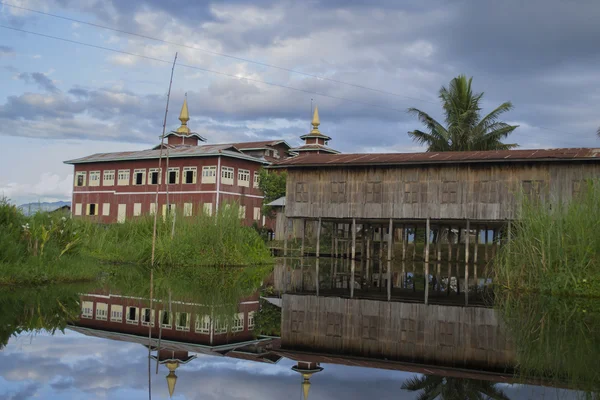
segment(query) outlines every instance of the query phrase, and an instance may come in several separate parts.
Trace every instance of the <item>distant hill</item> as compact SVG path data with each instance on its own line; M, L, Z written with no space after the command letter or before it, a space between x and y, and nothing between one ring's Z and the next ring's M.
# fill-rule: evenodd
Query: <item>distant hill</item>
M55 210L64 206L71 206L71 202L60 201L56 202L43 202L29 203L18 206L18 208L22 210L25 215L35 214L38 211L51 211Z

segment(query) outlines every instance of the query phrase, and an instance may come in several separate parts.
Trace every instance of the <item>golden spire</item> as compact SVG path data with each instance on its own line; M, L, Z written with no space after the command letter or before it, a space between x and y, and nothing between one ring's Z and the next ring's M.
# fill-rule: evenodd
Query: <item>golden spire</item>
M170 372L166 378L168 386L168 389L170 397L172 397L174 393L177 377L175 373L175 371L179 365L179 363L177 362L167 362L166 365Z
M320 126L320 121L318 111L318 106L315 106L313 117L311 124L312 124L313 128L310 133L313 134L321 134L318 128L319 124Z
M302 383L303 396L304 400L308 400L308 397L311 383L310 383L309 379L312 374L303 374L303 377L304 379Z
M177 133L185 134L189 134L191 133L189 128L186 123L190 120L189 115L187 101L187 92L186 94L180 114L179 119L181 122L181 126L177 129Z

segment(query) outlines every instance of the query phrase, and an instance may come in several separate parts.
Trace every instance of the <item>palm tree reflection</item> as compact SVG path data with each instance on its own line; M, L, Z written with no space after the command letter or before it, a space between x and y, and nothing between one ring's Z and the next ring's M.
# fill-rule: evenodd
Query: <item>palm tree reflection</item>
M459 378L446 377L431 375L411 378L402 384L402 389L410 391L422 391L416 400L432 400L436 399L443 400L510 400L504 392L496 387L496 383L482 380Z

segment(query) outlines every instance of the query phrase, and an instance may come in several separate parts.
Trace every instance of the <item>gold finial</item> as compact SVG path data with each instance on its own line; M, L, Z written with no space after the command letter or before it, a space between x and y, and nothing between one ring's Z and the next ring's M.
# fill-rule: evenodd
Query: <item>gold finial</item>
M172 397L174 393L176 383L177 379L177 374L176 376L175 371L179 365L179 363L177 362L167 362L166 365L170 372L166 378L168 386L168 389L170 397Z
M304 379L302 383L303 396L304 400L308 400L308 397L311 383L309 382L310 374L303 374Z
M176 132L179 133L186 134L190 134L190 130L188 126L187 127L187 122L190 120L189 115L187 101L187 93L186 93L182 108L180 113L179 120L181 121L181 125L177 130Z
M313 134L320 134L318 127L320 125L320 121L318 111L318 106L315 106L313 117L311 124L312 124L313 128L310 133Z

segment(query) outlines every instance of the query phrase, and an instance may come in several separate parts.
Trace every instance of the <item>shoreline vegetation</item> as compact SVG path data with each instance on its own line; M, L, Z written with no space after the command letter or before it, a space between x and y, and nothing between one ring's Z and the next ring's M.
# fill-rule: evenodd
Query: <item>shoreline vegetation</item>
M39 212L31 216L26 216L6 199L0 198L0 285L23 285L76 282L95 280L101 274L110 270L110 264L132 264L150 267L154 216L149 215L128 220L120 224L103 225L93 221L71 218L69 214L57 212ZM239 208L235 203L222 207L214 216L202 215L194 217L169 216L158 219L155 261L155 266L172 269L205 266L240 266L272 264L272 258L266 244L255 229L243 225L239 217Z

